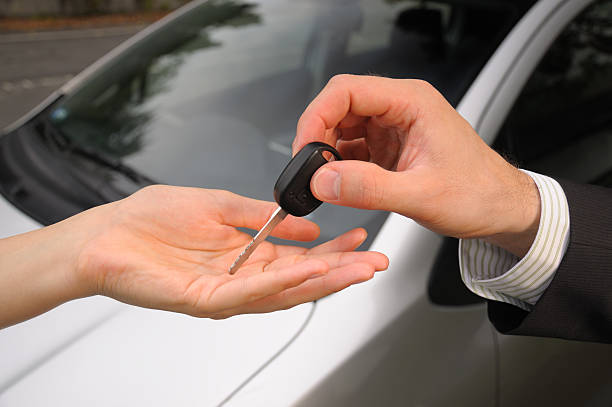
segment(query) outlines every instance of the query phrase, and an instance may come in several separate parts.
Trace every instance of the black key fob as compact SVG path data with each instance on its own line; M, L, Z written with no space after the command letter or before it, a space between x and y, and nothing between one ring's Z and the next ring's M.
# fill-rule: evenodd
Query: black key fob
M322 202L314 197L310 189L310 181L317 169L328 162L322 153L327 152L332 153L336 160L342 159L339 153L332 147L324 143L318 142L314 142L306 145L294 156L282 172L276 182L274 189L274 198L281 208L291 215L300 217L308 214L315 210Z

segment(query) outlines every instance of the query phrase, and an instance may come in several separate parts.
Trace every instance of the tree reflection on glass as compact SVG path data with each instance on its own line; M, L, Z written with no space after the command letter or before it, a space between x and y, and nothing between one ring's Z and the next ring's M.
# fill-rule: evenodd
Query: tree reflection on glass
M174 77L187 56L205 49L223 45L210 37L214 30L223 27L235 28L260 23L262 18L254 11L254 5L238 1L210 1L179 17L138 44L137 52L128 52L113 61L111 66L106 67L89 81L87 85L73 95L68 102L59 104L51 114L51 120L70 141L78 145L86 145L106 155L118 158L131 154L142 149L147 128L153 117L152 110L148 105L155 96L167 91L167 85Z

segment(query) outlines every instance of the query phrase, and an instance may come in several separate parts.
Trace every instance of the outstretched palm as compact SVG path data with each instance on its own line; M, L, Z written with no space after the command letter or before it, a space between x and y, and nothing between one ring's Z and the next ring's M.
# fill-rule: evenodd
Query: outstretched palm
M89 282L91 290L135 305L171 310L198 316L221 318L241 313L269 311L286 308L327 295L353 284L370 279L375 271L385 269L388 261L383 254L371 252L353 252L365 239L365 230L357 229L312 249L262 243L235 275L228 275L229 266L250 240L250 236L235 227L259 229L274 209L274 204L241 197L228 192L163 186L145 188L125 200L98 209L106 224L89 239L79 258L79 273ZM289 217L274 230L274 236L296 240L314 240L319 234L318 226L304 219Z

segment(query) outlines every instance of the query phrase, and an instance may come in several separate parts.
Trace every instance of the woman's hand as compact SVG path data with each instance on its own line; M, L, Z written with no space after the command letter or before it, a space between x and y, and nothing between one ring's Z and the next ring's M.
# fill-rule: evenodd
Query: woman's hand
M322 297L356 283L371 279L375 271L387 268L387 259L383 254L368 252L352 252L365 240L366 234L363 229L354 230L312 249L277 245L264 241L235 275L228 275L229 267L251 239L251 235L238 231L236 227L259 229L266 221L277 205L239 196L229 192L164 186L154 186L142 190L111 207L101 223L89 237L79 257L77 272L87 284L91 294L102 294L130 304L181 312L202 317L222 318L241 313L266 312L286 308ZM273 235L281 238L306 241L318 238L319 228L307 219L289 217L273 230Z
M238 314L274 311L317 299L356 283L371 279L375 271L385 269L389 262L383 254L372 252L352 252L365 240L366 232L362 229L356 229L312 249L262 243L235 275L228 275L230 265L252 238L235 227L260 229L275 208L275 204L246 198L224 191L152 185L123 200L91 209L57 224L29 233L0 241L0 327L11 325L41 313L71 299L99 294L111 297L129 304L184 313L200 317L223 318ZM273 235L282 238L307 241L317 238L320 229L308 220L289 216L273 231Z
M484 143L472 128L432 86L425 82L416 80L403 80L366 76L341 75L333 78L308 107L300 118L293 147L294 154L308 142L321 141L336 147L345 160L332 162L320 168L311 181L311 188L316 197L329 203L367 209L382 209L400 213L439 233L462 238L484 237L520 256L527 251L536 234L539 221L540 203L537 188L531 178L511 165Z

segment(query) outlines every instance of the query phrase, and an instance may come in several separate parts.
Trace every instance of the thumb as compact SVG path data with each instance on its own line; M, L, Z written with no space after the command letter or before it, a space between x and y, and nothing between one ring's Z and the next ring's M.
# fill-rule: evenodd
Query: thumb
M401 194L401 184L400 173L385 170L374 163L352 160L331 162L318 169L311 179L311 189L315 197L322 201L338 205L364 209L374 209L392 211L398 211L402 201L398 198Z

